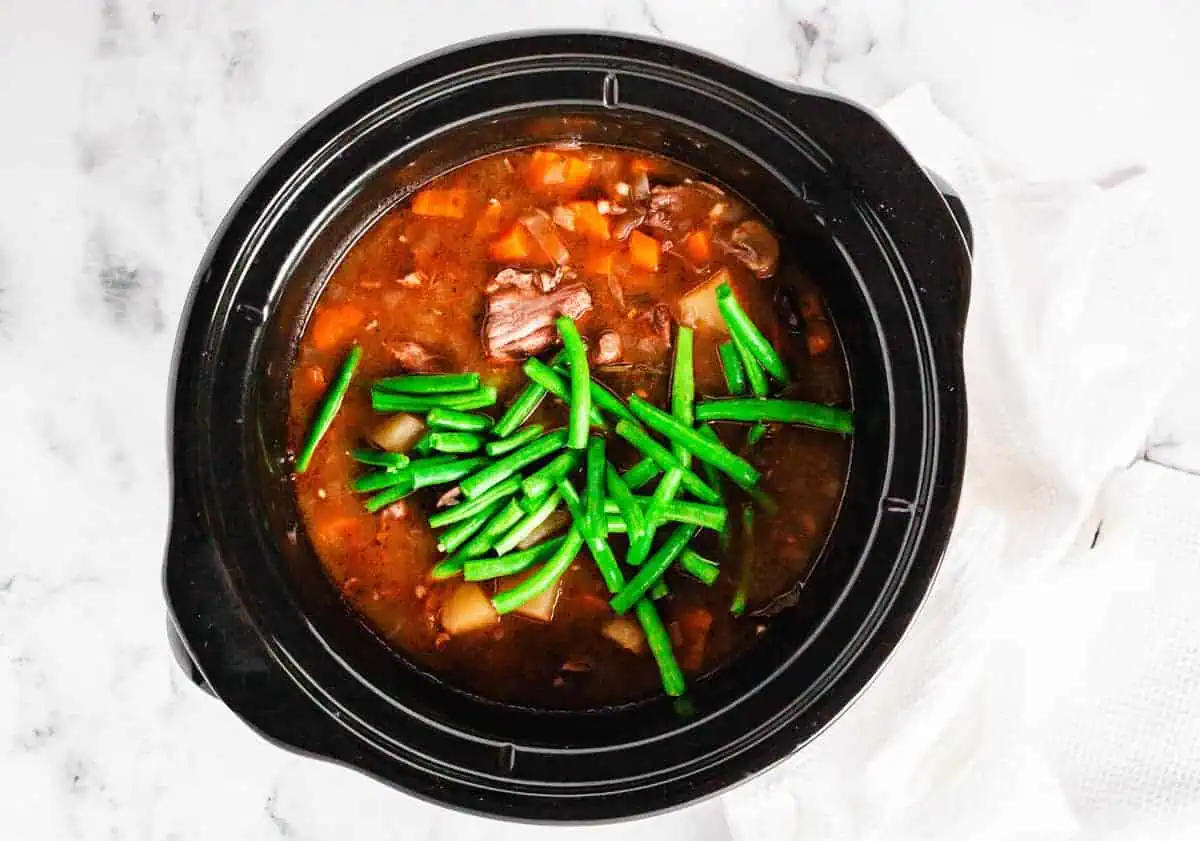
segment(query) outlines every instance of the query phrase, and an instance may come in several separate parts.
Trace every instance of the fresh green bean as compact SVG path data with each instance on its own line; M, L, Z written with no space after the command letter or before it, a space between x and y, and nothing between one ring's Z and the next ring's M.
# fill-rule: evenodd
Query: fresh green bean
M359 463L382 467L391 470L397 470L408 465L410 457L405 454L364 448L357 448L351 451L351 457Z
M444 553L452 553L469 540L486 525L502 506L503 500L497 499L473 515L468 517L441 534L438 539L437 548Z
M603 524L603 513L606 458L605 457L605 442L602 437L594 436L588 440L586 455L585 494L586 515L592 529L599 530Z
M767 432L767 425L761 422L757 422L748 432L746 438L746 445L747 449L752 448L764 437Z
M492 434L499 438L504 438L510 435L528 419L537 409L547 394L547 389L535 383L530 383L508 407L492 429Z
M660 577L651 587L648 594L653 601L659 601L670 594L670 590L664 578Z
M570 480L564 478L558 482L556 486L568 508L574 522L574 528L581 534L606 585L612 594L618 592L624 587L624 577L615 556L607 542L607 530L602 531L589 520L582 501Z
M759 398L767 397L768 391L768 385L766 373L747 345L734 334L731 340L737 352L745 374L751 394Z
M527 514L502 537L498 540L493 548L497 555L504 555L512 551L556 510L561 502L561 495L556 492L548 495L535 510Z
M465 501L437 513L429 518L428 523L431 528L441 528L472 516L497 501L513 495L520 489L520 478L514 476L497 484L484 493L476 497Z
M421 455L427 455L433 451L432 444L432 440L433 430L428 430L416 441L411 450Z
M385 507L406 497L414 491L411 472L401 472L408 477L408 481L396 486L384 490L368 499L364 504L367 511L373 513Z
M492 599L493 608L501 615L511 612L548 589L562 576L574 561L584 543L578 529L572 528L550 558L532 574L515 587L496 594Z
M729 393L733 395L739 395L744 393L747 385L745 369L743 365L738 351L732 340L728 340L719 345L718 352L723 372Z
M762 474L747 461L733 453L722 445L703 436L693 428L681 423L674 417L635 395L630 400L630 408L648 427L692 451L697 458L710 463L719 470L728 475L743 488L753 488Z
M413 481L412 473L405 469L396 471L386 470L373 471L362 475L354 479L351 483L351 489L356 492L371 492L406 484L411 485Z
M796 400L778 399L759 400L739 398L706 400L697 406L697 420L706 421L772 422L800 424L851 435L854 430L853 413L849 410Z
M406 469L412 472L415 489L441 484L451 483L471 474L489 465L491 460L480 456L449 460L441 458L430 458L415 460Z
M530 548L497 557L486 557L467 560L463 566L464 581L484 581L520 573L536 562L543 560L555 551L566 539L565 535L546 541Z
M694 333L691 327L680 325L677 329L674 365L671 383L671 413L680 423L690 427L694 422L695 385L694 380ZM691 454L684 446L674 442L671 448L672 452L684 467L691 467Z
M430 434L430 446L434 451L452 454L463 454L477 451L484 445L484 440L480 435L470 432L438 431Z
M606 530L607 534L620 533L628 533L628 527L624 518L617 514L608 514L606 517Z
M491 386L483 386L472 391L446 394L417 395L401 394L372 388L371 394L372 408L378 412L421 412L439 408L445 408L466 411L488 407L494 405L497 399L496 389Z
M302 475L308 468L317 447L331 425L344 400L362 355L362 348L355 344L348 353L333 382L318 408L307 438L295 460L295 472Z
M680 568L710 587L716 580L719 575L719 565L700 555L690 548L686 548L679 556L678 563Z
M373 384L374 388L388 392L423 395L440 394L472 391L480 386L480 377L478 373L470 372L466 373L438 374L415 374L387 377L378 380Z
M440 407L436 407L430 410L426 418L426 424L435 429L468 432L484 432L491 428L493 424L492 418L485 415Z
M665 693L671 697L681 696L685 690L685 680L673 651L670 637L652 601L643 598L635 605L635 612L646 638L647 644L658 666Z
M688 492L699 499L710 503L720 501L715 491L702 481L699 476L689 469L685 469L670 451L655 440L641 426L624 421L619 421L616 427L617 434L626 440L645 455L652 459L665 470L678 469L683 471L683 483Z
M566 440L567 433L563 430L556 430L545 435L516 451L492 463L475 474L463 480L460 484L463 494L469 498L480 495L496 484L513 475L528 465L562 448Z
M668 471L655 490L646 508L645 519L646 527L642 534L633 540L625 562L632 566L640 566L649 554L656 530L663 521L663 515L666 505L673 501L679 490L682 478L682 469L673 469Z
M570 406L572 402L571 391L567 381L557 372L535 357L531 357L523 364L523 370L530 379ZM596 407L588 407L588 419L590 424L603 428L607 426Z
M730 608L730 613L736 616L741 616L746 607L747 593L755 552L754 539L754 517L753 508L749 503L742 505L741 561L736 589Z
M721 283L715 291L718 307L732 335L750 349L757 361L779 382L785 384L790 381L790 374L786 364L775 349L742 308L728 283Z
M610 463L606 470L606 486L609 494L627 527L631 540L641 535L645 529L645 522L642 510L625 481Z
M576 451L567 451L558 454L549 462L531 476L525 479L522 484L522 491L527 499L536 499L540 498L550 491L559 479L566 476L573 470L580 460L580 454Z
M587 444L589 432L589 419L588 414L591 409L590 373L587 358L586 347L573 320L566 316L560 316L555 322L563 341L570 377L570 410L569 431L567 446L572 449L584 449Z
M463 570L465 563L483 555L490 550L495 540L510 529L524 514L511 498L507 505L494 514L481 531L451 556L444 559L432 569L431 576L436 580L452 577Z
M619 420L622 419L634 421L635 419L623 400L607 387L595 379L591 379L589 388L593 405L615 417Z
M540 424L531 424L506 437L488 442L485 449L489 456L500 456L519 448L540 436L545 428Z
M714 531L720 532L724 530L727 520L727 510L722 506L710 505L683 501L673 500L663 504L657 513L663 521L686 523Z
M687 546L698 530L695 526L685 524L677 527L664 543L639 569L636 575L610 601L610 605L616 613L623 614L648 592L653 585L665 572Z
M662 468L651 458L647 456L641 459L638 463L624 473L622 477L633 492L647 485L656 476L662 472Z

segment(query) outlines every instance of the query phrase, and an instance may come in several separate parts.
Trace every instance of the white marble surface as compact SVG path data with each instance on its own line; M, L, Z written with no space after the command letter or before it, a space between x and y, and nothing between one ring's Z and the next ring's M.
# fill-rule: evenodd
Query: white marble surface
M1200 73L1200 6L1175 0L1142 3L927 0L699 2L695 0L343 2L248 0L8 0L0 11L0 442L0 733L0 837L20 841L80 839L471 839L550 834L451 814L416 802L336 767L293 757L266 745L181 677L166 648L159 575L167 512L165 427L166 388L175 329L195 264L227 205L266 157L307 118L347 89L398 62L455 41L509 29L570 26L654 33L692 44L775 77L829 87L876 105L916 81L926 82L944 112L1005 157L1041 177L1082 176L1102 181L1139 167L1171 173L1160 200L1178 208L1179 236L1193 236L1200 136L1193 86ZM1161 364L1187 360L1146 445L1149 458L1200 473L1200 342ZM662 818L625 826L579 830L580 837L721 839L727 836L719 804L709 803Z

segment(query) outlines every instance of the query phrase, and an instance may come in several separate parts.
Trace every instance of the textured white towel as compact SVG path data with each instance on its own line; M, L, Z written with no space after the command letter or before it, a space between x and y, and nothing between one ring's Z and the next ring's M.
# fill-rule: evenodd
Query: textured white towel
M925 88L913 88L880 112L918 158L953 183L965 200L976 232L975 277L965 344L970 425L967 470L960 512L945 562L926 605L876 681L847 713L791 761L724 799L735 839L971 841L1200 838L1200 479L1136 462L1154 413L1171 380L1197 306L1197 289L1152 202L1152 174L1136 174L1113 183L1027 181L979 148L938 111Z

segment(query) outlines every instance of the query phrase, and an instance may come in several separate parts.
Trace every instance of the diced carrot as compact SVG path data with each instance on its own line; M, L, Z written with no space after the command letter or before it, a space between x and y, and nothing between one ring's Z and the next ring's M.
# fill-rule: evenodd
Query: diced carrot
M504 235L492 243L490 247L490 255L495 260L505 262L520 262L529 259L532 242L528 233L522 225L516 224Z
M712 250L711 238L707 232L700 230L696 230L687 235L683 242L683 250L690 261L697 266L702 266L711 261L713 255Z
M473 236L478 237L490 236L498 230L502 221L505 211L504 205L497 201L493 201L488 203L476 223Z
M584 266L584 271L589 274L595 275L606 276L611 274L613 270L614 258L614 252L610 249L606 248L602 249L597 248L590 251L587 256Z
M661 250L660 245L656 239L635 229L629 237L629 252L631 263L635 266L651 271L656 271L659 265Z
M528 173L530 183L533 188L567 193L576 192L586 185L591 175L591 163L584 158L556 151L540 149L533 153Z
M575 230L589 238L608 242L611 236L608 218L601 213L594 202L584 201L569 202L567 206L573 213L575 221Z
M467 190L459 188L449 189L425 189L414 196L412 203L412 210L414 214L422 216L438 217L460 219L465 216L468 202L468 194Z
M360 325L364 317L363 312L353 304L346 303L327 307L318 311L311 330L312 339L315 346L322 351L332 351L338 349Z

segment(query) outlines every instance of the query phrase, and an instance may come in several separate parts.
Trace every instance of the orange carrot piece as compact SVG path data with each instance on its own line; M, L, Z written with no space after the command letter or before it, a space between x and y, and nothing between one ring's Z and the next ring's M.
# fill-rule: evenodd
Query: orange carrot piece
M601 249L597 248L589 251L584 266L584 270L587 274L606 276L611 274L613 270L614 258L614 252L610 249Z
M661 254L661 249L657 240L650 236L636 230L631 233L629 240L629 251L631 263L635 266L651 271L657 271Z
M492 243L489 250L492 259L503 262L520 262L529 260L532 243L528 233L522 225L516 223L506 234Z
M498 201L488 203L476 223L473 235L477 237L492 236L499 228L505 212L504 206Z
M566 205L573 212L575 220L575 230L589 238L608 242L611 236L608 218L601 213L594 202L584 201L574 201Z
M412 201L412 211L415 215L459 219L465 217L468 201L468 192L464 189L453 188L449 189L425 189L415 195Z
M530 185L535 189L551 190L557 192L576 192L588 183L591 172L591 163L584 158L555 151L540 149L534 152L529 167L528 174Z
M683 242L683 249L685 254L694 265L701 266L710 262L713 256L711 238L706 231L696 230L686 236Z
M346 341L362 322L364 315L360 309L352 304L346 303L319 309L311 329L313 343L320 351L335 351Z

